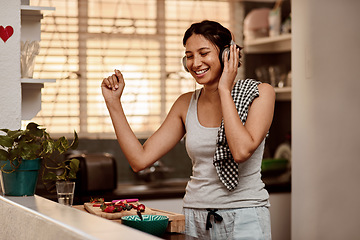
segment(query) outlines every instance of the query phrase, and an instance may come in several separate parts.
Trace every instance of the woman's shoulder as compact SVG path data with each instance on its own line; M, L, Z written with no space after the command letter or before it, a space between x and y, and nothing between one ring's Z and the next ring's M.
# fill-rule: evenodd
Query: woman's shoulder
M235 91L241 92L247 96L251 98L253 97L257 98L259 96L263 97L270 98L270 99L275 98L275 91L273 87L270 84L261 82L254 79L247 78L249 79L243 79L236 82L234 87Z
M270 84L266 83L260 83L258 86L259 93L262 94L267 94L275 96L275 91L274 89Z
M189 104L191 99L193 96L195 91L191 91L191 92L184 93L179 96L177 100L177 102L185 103Z
M254 79L249 78L247 79L238 80L236 83L236 85L240 86L245 87L256 88L257 86L258 91L261 92L275 93L274 89L270 84L258 81Z
M173 105L173 108L178 109L182 110L181 111L185 110L187 111L189 105L192 97L194 93L194 91L190 92L189 92L181 94L177 99Z

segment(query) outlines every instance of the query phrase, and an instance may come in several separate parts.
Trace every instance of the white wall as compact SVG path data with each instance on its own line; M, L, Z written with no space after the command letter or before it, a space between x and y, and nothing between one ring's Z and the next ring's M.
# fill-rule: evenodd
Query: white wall
M269 198L271 206L269 209L270 210L271 224L271 232L273 240L289 240L291 237L291 193L286 192L284 193L271 193Z
M13 35L5 42L0 38L0 114L0 128L5 128L16 129L20 128L21 122L21 93L20 70L20 0L14 0L10 1L6 0L0 0L0 23L4 28L7 26L12 26L14 30Z
M292 184L292 240L333 239L359 239L360 233L360 209L359 205L360 199L360 103L360 1L354 0L292 0L293 35L292 46L292 65L293 81L292 104L292 167L293 173Z

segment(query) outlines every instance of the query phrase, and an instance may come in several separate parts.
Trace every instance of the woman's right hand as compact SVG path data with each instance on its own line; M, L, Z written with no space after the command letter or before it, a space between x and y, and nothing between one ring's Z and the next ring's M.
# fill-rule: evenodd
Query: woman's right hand
M108 77L103 79L103 80L101 84L102 94L104 98L106 103L119 102L119 100L123 92L125 85L124 79L122 74L119 70L115 69L114 71L115 73Z

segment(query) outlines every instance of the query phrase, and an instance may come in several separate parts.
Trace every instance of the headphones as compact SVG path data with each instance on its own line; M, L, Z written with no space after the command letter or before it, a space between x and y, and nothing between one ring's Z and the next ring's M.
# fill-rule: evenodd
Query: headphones
M225 53L229 54L228 55L228 61L230 58L230 49L231 48L227 47L222 50L222 51L219 55L219 59L222 66L223 66L224 63L223 62L224 56L225 58ZM186 72L190 72L189 71L187 67L186 64L187 62L186 57L185 55L182 59L182 64ZM235 46L239 49L242 49L232 40L231 39L230 45L237 45ZM240 68L241 63L239 58L238 68L239 66Z

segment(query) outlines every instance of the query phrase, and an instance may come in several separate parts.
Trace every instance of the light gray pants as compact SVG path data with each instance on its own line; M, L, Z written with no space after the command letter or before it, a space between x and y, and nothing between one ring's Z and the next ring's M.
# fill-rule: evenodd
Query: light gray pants
M269 208L265 207L253 207L249 208L227 209L220 209L215 212L222 217L222 221L217 220L213 215L208 216L209 211L205 209L201 209L183 208L183 212L185 216L185 234L199 239L234 240L271 240L271 229ZM209 220L212 226L207 231L206 227Z

